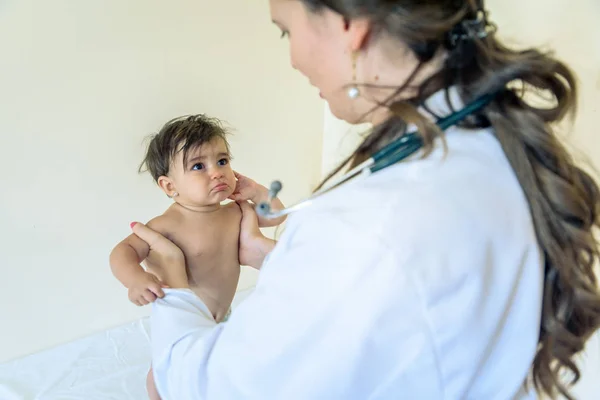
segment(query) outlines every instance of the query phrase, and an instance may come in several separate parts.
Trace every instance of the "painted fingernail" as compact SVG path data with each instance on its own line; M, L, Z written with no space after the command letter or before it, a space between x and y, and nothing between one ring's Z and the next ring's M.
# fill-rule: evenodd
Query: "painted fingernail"
M133 228L137 223L138 222L133 222L131 223L130 224L130 228L133 229Z

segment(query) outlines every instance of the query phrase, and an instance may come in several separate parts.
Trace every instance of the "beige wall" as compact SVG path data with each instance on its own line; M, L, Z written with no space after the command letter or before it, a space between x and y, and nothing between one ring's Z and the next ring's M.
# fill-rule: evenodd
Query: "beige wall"
M577 152L579 158L591 163L596 172L600 169L600 137L598 128L600 100L600 14L600 0L488 0L486 4L491 13L491 19L499 24L499 35L511 43L522 45L538 45L555 48L558 56L568 62L578 75L580 86L580 107L578 117L573 130L566 135L568 142ZM323 168L325 173L359 143L360 139L359 133L364 131L364 127L352 127L336 119L325 106L325 131L323 141ZM582 363L584 375L575 392L581 400L600 398L600 333L589 343Z
M162 212L169 202L153 184L149 176L135 173L143 151L142 139L172 117L182 114L204 112L227 120L237 130L232 140L235 167L265 184L276 177L288 183L281 195L289 203L308 193L320 176L322 121L322 102L300 75L289 67L287 41L280 41L277 29L270 22L266 1L151 0L55 1L16 0L0 2L0 169L2 175L0 201L0 339L0 362L137 318L149 311L129 304L126 292L111 275L106 261L113 245L129 232L128 223L133 220L144 221ZM251 285L254 275L245 274L241 286Z

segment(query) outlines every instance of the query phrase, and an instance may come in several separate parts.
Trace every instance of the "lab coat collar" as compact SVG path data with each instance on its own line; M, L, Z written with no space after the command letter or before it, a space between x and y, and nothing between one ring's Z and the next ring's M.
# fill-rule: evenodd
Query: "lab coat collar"
M452 86L447 89L443 89L436 92L424 101L424 105L422 105L418 108L419 112L434 121L441 117L447 116L464 107L464 103L460 96L457 86ZM446 96L446 90L448 91L448 96Z

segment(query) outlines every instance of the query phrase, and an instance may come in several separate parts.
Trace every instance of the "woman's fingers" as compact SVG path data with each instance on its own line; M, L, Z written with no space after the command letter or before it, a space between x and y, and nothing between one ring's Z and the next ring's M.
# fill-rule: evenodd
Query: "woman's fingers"
M132 223L131 227L133 231L139 238L147 243L149 247L149 252L147 257L147 261L158 269L170 271L168 278L166 276L164 283L173 288L188 288L189 284L187 278L185 264L185 258L180 248L164 236L157 232L140 223ZM145 284L156 284L156 293L148 292L152 294L151 301L155 300L157 295L164 295L161 286L161 282L155 280Z
M242 238L247 236L251 236L256 234L260 234L258 223L258 217L254 208L251 204L246 201L243 201L238 203L240 206L242 213L241 230L240 234Z
M140 223L132 223L132 229L134 233L149 245L151 253L163 260L179 261L183 259L183 252L172 242L159 233L149 228L145 225ZM164 262L158 264L163 268L167 266Z
M258 218L253 206L246 202L240 202L239 205L242 211L242 219L240 229L239 254L239 260L241 264L253 267L259 270L264 260L265 256L273 249L275 243L272 239L267 239L261 232L258 225Z
M248 224L246 223L248 222L244 220L250 219L252 218L252 214L256 212L253 210L251 205L246 201L241 201L237 203L239 205L242 212L242 225Z
M239 203L241 209L244 217L249 213L255 212L253 210L253 208L248 202L244 201Z
M137 222L131 224L132 231L152 248L169 241L165 237L153 230L149 228L145 225Z
M239 193L235 193L230 196L231 201L232 200L233 200L237 202L241 202L247 200L247 199L243 194Z

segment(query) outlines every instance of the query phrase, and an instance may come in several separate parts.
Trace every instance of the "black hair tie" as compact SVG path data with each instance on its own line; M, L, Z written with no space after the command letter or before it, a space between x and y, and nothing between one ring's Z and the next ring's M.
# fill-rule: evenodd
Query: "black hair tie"
M495 24L488 21L488 13L483 9L477 10L474 18L466 18L457 23L446 35L445 46L447 49L451 51L461 46L461 44L483 39L496 32L497 28Z

